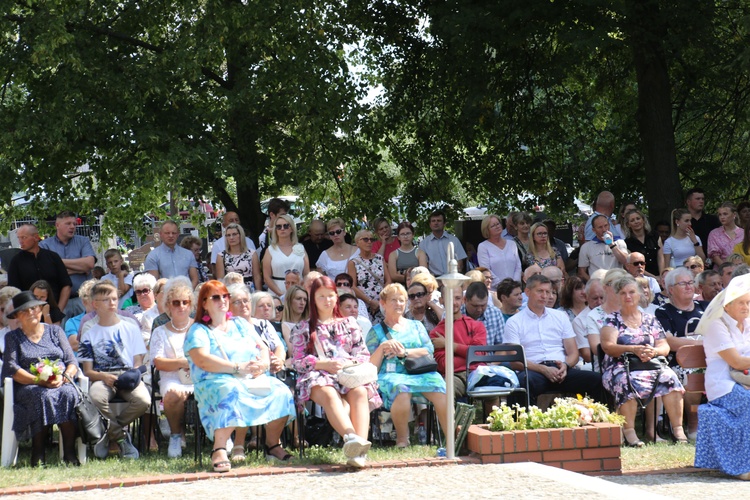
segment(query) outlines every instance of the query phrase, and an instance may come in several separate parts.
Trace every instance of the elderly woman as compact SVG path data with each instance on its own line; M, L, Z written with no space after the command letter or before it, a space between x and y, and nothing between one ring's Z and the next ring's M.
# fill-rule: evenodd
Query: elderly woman
M234 272L242 275L244 284L252 290L262 290L260 263L258 253L253 249L248 248L244 230L239 224L231 223L226 227L225 234L226 248L217 258L216 269L216 278L221 280L227 273Z
M409 307L405 314L405 318L421 323L428 332L435 328L440 321L442 313L442 308L437 304L431 300L431 295L426 286L422 283L418 281L413 281L408 289L407 297L409 301ZM436 311L440 309L440 316Z
M531 241L529 245L529 251L527 255L527 265L531 265L536 264L543 269L547 267L557 267L562 271L563 276L567 275L562 257L550 243L549 230L545 224L539 222L532 225L530 231L530 235Z
M391 281L388 269L382 256L372 251L373 243L378 240L373 237L370 230L364 229L357 232L355 236L355 242L360 252L359 256L351 260L348 264L348 274L353 277L353 290L358 298L364 301L367 306L373 323L376 318L380 318L379 302L378 297L381 290Z
M65 314L59 309L57 301L51 286L46 280L39 280L34 282L29 289L37 300L47 303L42 308L42 322L48 324L52 324L60 326L62 321L65 317Z
M704 264L703 259L696 255L687 258L684 260L682 265L690 270L694 277L697 277L700 273L704 271Z
M282 312L282 334L291 355L292 338L291 335L292 331L301 321L309 319L309 312L308 295L306 290L298 285L288 289L285 298L284 310Z
M329 237L333 244L330 248L321 253L316 264L317 269L324 274L332 278L342 273L346 272L349 261L353 258L357 257L359 253L359 249L354 246L347 243L345 239L346 235L345 222L339 218L333 218L327 222L326 227Z
M288 388L279 380L265 375L269 368L269 350L248 322L241 318L232 318L229 309L230 294L220 281L212 280L203 285L198 296L195 320L188 333L184 347L189 363L201 420L207 434L214 442L214 448L211 453L213 470L217 472L228 472L232 463L228 460L226 446L231 434L236 430L236 441L243 444L248 426L266 425L265 453L268 460L288 460L292 457L281 447L279 439L284 427L295 415L293 397ZM233 447L232 454L238 459L244 455L243 445Z
M711 231L708 236L707 249L707 256L712 261L715 266L719 266L725 262L728 256L732 254L735 246L743 241L744 234L741 228L737 227L738 217L736 206L731 202L723 202L720 206L717 213L721 226Z
M396 232L400 246L393 251L388 258L388 268L392 280L404 284L406 281L406 270L420 266L426 267L428 263L426 253L414 245L414 228L410 222L401 222L398 226Z
M654 276L659 276L659 237L651 232L651 227L646 216L638 209L626 212L622 228L625 238L625 242L629 252L636 252L644 255L646 263L645 269L648 274Z
M481 225L481 232L485 240L479 244L477 249L479 266L489 269L492 274L492 288L496 287L503 279L508 278L520 281L522 269L522 265L519 255L519 249L515 242L502 237L503 226L501 218L494 213L484 218Z
M365 344L361 330L354 317L343 318L339 310L337 290L333 281L327 277L320 277L311 282L310 320L301 322L292 332L293 348L293 365L297 373L298 404L302 405L311 400L322 407L331 426L342 436L344 441L343 450L348 465L360 468L365 465L366 455L371 445L367 439L370 423L370 412L383 404L375 384L366 384L351 389L339 384L336 375L344 366L353 362L363 363L369 362L370 356Z
M3 354L2 379L12 376L14 383L14 415L13 430L19 440L32 439L31 466L44 465L48 426L56 424L60 430L63 444L63 461L70 464L80 465L75 452L76 419L75 406L78 401L77 392L62 375L74 378L78 372L78 363L62 329L56 326L40 323L41 309L46 303L36 299L29 290L13 296L13 310L6 317L18 321L19 327L7 333L5 337L5 350ZM34 374L29 367L36 366L43 361L48 361L56 366L60 375L44 377L44 373Z
M256 292L251 296L252 316L250 323L254 326L257 333L269 349L270 363L270 373L275 374L284 368L284 362L286 358L286 347L272 323L275 316L275 309L273 297L269 292Z
M750 455L747 450L747 444L750 440L750 427L746 424L750 419L750 390L736 382L729 373L733 370L750 370L750 275L733 278L727 288L714 298L698 327L698 333L703 334L706 359L705 388L709 403L698 407L699 417L695 459L695 467L719 469L742 480L750 480Z
M662 268L668 267L674 265L678 265L688 257L695 255L700 256L702 260L706 258L703 248L703 243L692 229L691 220L692 217L689 211L685 209L676 209L672 211L671 235L664 243L662 247L663 259Z
M684 390L676 375L670 368L664 367L659 370L631 370L629 376L622 359L623 355L633 354L642 362L646 362L658 356L665 356L670 352L663 329L653 316L640 311L639 306L641 289L632 276L625 276L614 283L613 288L619 299L620 309L607 317L601 330L601 345L606 355L603 361L602 383L605 389L613 395L619 413L625 416L626 420L623 430L625 445L633 447L641 447L645 444L638 439L634 426L637 409L636 402L644 405L649 404L652 397L661 397L670 419L673 435L678 442L687 443L687 438L682 428L683 404L681 396Z
M153 365L159 372L159 392L162 396L164 412L171 430L168 451L168 458L179 458L182 454L182 447L184 442L183 425L185 402L193 390L188 361L185 356L183 348L187 331L193 323L190 316L194 304L191 281L183 276L169 279L165 287L166 309L170 319L166 324L156 327L152 333L150 345L150 358Z
M298 243L296 224L290 215L280 215L275 220L274 227L269 229L271 237L270 243L262 260L264 281L270 292L278 296L283 296L286 290L285 279L286 273L295 272L304 277L310 270L308 258L302 244Z
M420 322L403 318L407 300L407 291L399 284L390 284L384 288L380 295L385 317L383 322L373 327L367 336L367 346L371 354L371 361L379 370L378 381L385 409L389 410L397 433L396 447L409 447L409 430L408 425L413 395L420 395L433 403L439 420L443 429L447 429L447 406L445 381L437 371L416 375L409 374L404 367L404 360L433 354L434 350L427 331Z

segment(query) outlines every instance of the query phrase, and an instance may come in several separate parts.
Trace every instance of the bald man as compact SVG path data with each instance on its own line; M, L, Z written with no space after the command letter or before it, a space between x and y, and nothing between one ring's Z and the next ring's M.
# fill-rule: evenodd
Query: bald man
M215 267L219 256L225 250L226 246L225 237L223 236L215 241L212 246L210 264L212 274L215 275ZM233 223L241 225L239 215L233 211L227 211L222 219L222 232L224 232L229 224ZM256 245L250 238L246 236L246 242L248 250L256 251ZM246 229L246 234L249 234Z
M17 231L17 235L21 251L11 260L8 269L8 284L23 291L29 290L32 284L39 280L44 280L49 283L57 299L59 308L63 310L67 304L73 283L62 259L56 252L39 247L40 239L38 229L32 223L20 227Z
M649 287L655 296L662 291L656 279L650 276L645 273L646 260L644 254L637 252L632 252L627 258L626 269L633 277L637 278L639 277L647 279L649 283Z
M587 242L593 240L596 235L592 227L592 219L598 215L605 215L609 221L615 210L615 197L610 191L603 191L598 195L594 205L594 211L587 221L585 227L585 238ZM613 236L623 238L623 236L614 224L610 224Z

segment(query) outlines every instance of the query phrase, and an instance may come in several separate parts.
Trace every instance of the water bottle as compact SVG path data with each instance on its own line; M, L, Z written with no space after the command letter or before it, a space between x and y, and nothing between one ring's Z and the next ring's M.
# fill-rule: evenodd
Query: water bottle
M423 423L420 423L418 427L417 433L418 441L420 445L425 445L427 442L427 433L425 427Z
M610 245L612 245L613 241L612 237L608 234L606 234L604 238L604 243L609 246Z

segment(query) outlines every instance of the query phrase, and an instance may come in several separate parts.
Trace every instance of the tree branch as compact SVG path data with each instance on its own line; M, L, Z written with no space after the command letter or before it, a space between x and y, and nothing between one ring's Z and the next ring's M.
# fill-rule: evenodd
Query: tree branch
M68 30L78 29L95 33L123 41L131 45L136 46L158 53L162 53L165 48L138 39L111 29L92 25L88 25L69 23L65 23Z
M232 90L234 85L231 83L225 80L217 74L208 68L202 66L201 70L203 75L212 80L216 82L223 88L227 90Z

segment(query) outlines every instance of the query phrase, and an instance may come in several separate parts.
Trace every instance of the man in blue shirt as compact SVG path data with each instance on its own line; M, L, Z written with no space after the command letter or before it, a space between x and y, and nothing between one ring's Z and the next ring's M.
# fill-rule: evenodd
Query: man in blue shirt
M196 259L192 252L176 244L179 234L179 227L174 221L166 221L162 225L159 232L161 244L153 249L145 259L144 269L156 278L172 278L178 276L185 276L189 278L194 289L198 282L198 272Z
M435 276L439 276L447 273L447 256L446 251L449 242L453 242L454 246L454 253L458 266L458 271L462 272L466 255L463 247L458 238L444 230L446 223L446 216L443 211L437 210L430 214L429 219L431 234L423 238L418 247L427 254L429 263L429 270Z
M56 233L55 235L40 242L39 247L55 252L61 257L69 275L72 285L70 296L66 304L62 304L58 297L60 307L65 313L68 318L73 317L85 311L78 294L80 286L83 282L90 278L90 274L96 263L96 255L89 239L83 236L76 235L77 219L76 215L70 211L62 211L57 215L55 223Z

